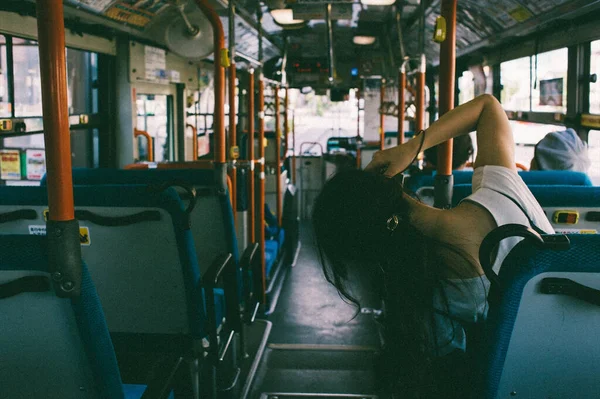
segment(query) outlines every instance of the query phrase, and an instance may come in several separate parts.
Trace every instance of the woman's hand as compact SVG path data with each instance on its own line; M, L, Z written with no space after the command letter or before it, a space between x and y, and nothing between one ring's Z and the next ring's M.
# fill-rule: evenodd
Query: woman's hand
M414 159L419 148L421 137L419 136L412 140L394 147L374 153L372 160L364 170L383 174L389 177L392 177L408 168Z

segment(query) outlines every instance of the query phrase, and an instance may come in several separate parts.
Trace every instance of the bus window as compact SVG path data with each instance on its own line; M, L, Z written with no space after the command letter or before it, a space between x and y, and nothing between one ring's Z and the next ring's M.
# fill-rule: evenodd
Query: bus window
M549 125L518 121L512 121L511 119L510 123L515 143L515 162L522 164L529 167L534 154L535 145L547 134L554 131L564 130L564 127L556 125ZM474 150L473 160L476 158L477 150L476 133L472 131L471 136L473 142Z
M42 107L41 88L39 58L37 42L30 40L18 38L13 38L13 69L14 73L15 113L15 117L38 116L42 116Z
M162 162L172 160L172 118L169 112L170 107L169 102L172 101L167 95L161 95L139 94L137 97L137 129L148 132L154 142L154 162ZM139 158L142 160L148 160L148 147L144 137L138 137L137 141Z
M531 92L530 71L530 56L509 61L500 64L501 72L501 81L502 85L501 100L504 109L512 111L530 111L530 96Z
M563 126L539 124L535 123L518 121L510 121L511 126L515 143L515 161L529 167L534 154L535 145L547 134L554 131L565 130Z
M8 95L8 77L7 73L8 69L7 64L6 38L2 35L0 35L0 117L11 117L11 109L9 100Z
M458 78L458 87L459 91L458 98L459 105L467 102L471 100L475 97L475 89L474 76L472 72L467 70L462 73L462 76Z
M600 81L593 82L595 83L590 83L590 108L589 112L595 114L600 114ZM591 63L590 74L595 74L600 77L600 40L595 41L591 42Z
M566 113L567 91L568 48L563 48L556 50L543 53L537 55L537 80L536 77L536 57L532 56L533 76L534 81L531 90L532 102L532 111L545 112L553 112Z
M588 172L588 174L592 180L595 185L600 185L600 130L590 130L588 138L589 152L589 157L591 161L591 166Z

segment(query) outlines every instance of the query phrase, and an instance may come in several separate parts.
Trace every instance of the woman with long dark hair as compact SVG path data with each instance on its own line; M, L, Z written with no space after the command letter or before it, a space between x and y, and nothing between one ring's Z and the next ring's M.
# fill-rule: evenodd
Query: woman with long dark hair
M554 232L543 211L517 173L514 161L514 141L507 117L499 102L493 96L483 95L450 111L413 139L396 147L375 153L372 161L364 171L357 170L340 172L329 180L316 200L313 211L313 224L325 275L345 299L359 305L350 288L355 282L358 269L375 277L385 308L383 330L385 342L377 372L384 390L400 398L420 398L462 396L468 393L468 382L455 379L464 363L468 343L465 329L468 325L484 320L487 313L487 293L490 285L478 261L479 247L484 237L495 227L510 223L534 225L549 233ZM410 165L420 151L476 129L478 150L473 178L473 194L451 210L442 210L428 207L412 197L394 177ZM493 268L497 272L503 260L520 239L507 239L500 243Z

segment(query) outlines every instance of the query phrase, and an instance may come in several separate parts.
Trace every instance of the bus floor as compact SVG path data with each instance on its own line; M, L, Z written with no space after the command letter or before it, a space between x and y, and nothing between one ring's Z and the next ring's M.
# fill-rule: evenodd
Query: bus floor
M357 397L366 398L373 394L374 388L373 364L375 351L379 348L379 337L376 323L368 306L377 307L377 301L362 294L356 287L362 306L368 309L357 314L357 308L344 302L334 287L325 280L309 223L302 223L301 228L301 239L302 245L296 265L289 271L275 310L268 318L272 327L267 346L248 396L251 399L284 399L333 397L326 394L343 394L335 397Z

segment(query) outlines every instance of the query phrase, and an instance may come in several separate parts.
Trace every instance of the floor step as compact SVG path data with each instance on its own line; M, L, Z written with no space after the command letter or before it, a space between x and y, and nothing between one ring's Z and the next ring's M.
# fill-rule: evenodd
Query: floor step
M373 370L374 354L368 347L360 348L355 347L347 348L327 345L325 349L315 344L314 348L306 349L276 349L270 346L266 349L262 364L257 374L256 385L257 389L252 393L251 398L256 399L266 399L265 393L289 399L301 395L296 393L310 394L316 397L324 397L319 395L343 394L343 397L367 397L374 392L374 379ZM360 396L347 396L360 392ZM281 396L284 394L292 394L296 396Z

